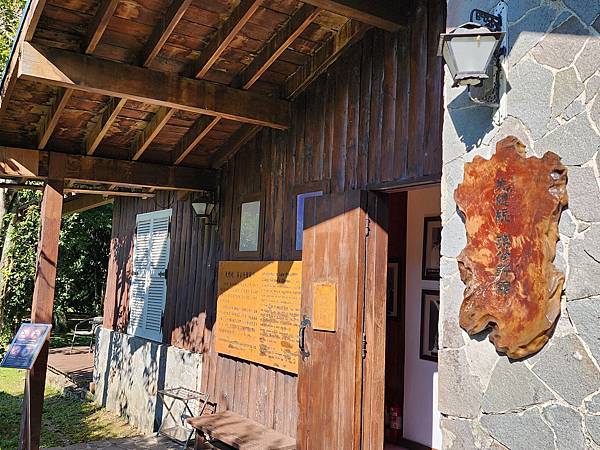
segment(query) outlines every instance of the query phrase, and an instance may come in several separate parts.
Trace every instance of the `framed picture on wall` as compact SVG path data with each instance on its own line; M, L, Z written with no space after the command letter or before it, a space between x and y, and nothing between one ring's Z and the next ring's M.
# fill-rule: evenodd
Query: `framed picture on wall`
M388 317L398 317L398 282L399 266L397 262L389 262L387 268L387 290L386 288L387 296L387 309L386 307Z
M422 290L421 299L421 321L420 344L420 358L432 361L437 361L438 345L438 329L439 309L440 305L439 298L439 291L429 290Z
M442 224L440 217L426 217L424 220L424 230L422 264L422 278L425 280L439 280L440 275L441 239Z

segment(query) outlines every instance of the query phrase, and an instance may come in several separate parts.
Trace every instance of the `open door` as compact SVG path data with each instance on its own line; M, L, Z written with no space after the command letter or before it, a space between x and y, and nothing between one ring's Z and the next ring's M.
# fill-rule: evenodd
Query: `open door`
M387 243L385 198L365 191L352 191L308 199L305 206L305 225L303 251L303 269L300 343L301 349L298 384L299 417L298 422L298 449L306 450L331 449L379 449L383 448L384 414L385 329L386 303Z

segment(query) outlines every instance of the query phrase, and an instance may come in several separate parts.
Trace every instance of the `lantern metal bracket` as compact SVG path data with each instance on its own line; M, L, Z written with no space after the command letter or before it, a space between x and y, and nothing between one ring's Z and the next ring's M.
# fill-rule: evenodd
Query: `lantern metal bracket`
M499 126L505 118L507 114L506 93L506 74L507 66L506 61L507 53L507 36L505 35L503 41L494 54L493 62L488 68L488 72L489 78L482 81L481 86L468 86L468 94L471 101L480 105L495 108L494 119L494 123ZM492 31L501 32L508 32L504 29L506 22L507 10L507 6L504 1L500 1L492 11L488 12L477 9L471 10L471 21L477 20Z
M470 21L473 22L477 21L486 27L491 31L498 32L502 31L502 27L503 23L501 15L495 15L491 13L478 9L472 9L470 16Z

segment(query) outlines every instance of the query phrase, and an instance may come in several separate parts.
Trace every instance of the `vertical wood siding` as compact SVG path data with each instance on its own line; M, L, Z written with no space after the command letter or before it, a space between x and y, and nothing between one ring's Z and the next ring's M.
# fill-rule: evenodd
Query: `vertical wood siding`
M249 143L223 168L218 228L204 225L193 215L190 200L177 201L177 194L161 193L156 200L117 199L114 207L113 240L105 305L105 326L124 331L127 320L127 294L130 278L130 262L136 214L166 207L173 207L172 234L164 340L179 347L205 353L203 372L203 387L219 405L219 409L230 409L291 436L296 436L297 397L295 376L245 361L216 354L212 345L212 332L216 311L216 270L219 260L235 259L237 225L235 218L242 196L261 193L264 222L260 260L287 260L300 259L294 248L294 193L325 186L332 192L439 180L441 172L442 62L436 55L438 35L445 28L445 2L441 0L416 1L410 27L394 35L373 29L358 43L346 51L338 61L293 103L293 127L290 131L265 130Z

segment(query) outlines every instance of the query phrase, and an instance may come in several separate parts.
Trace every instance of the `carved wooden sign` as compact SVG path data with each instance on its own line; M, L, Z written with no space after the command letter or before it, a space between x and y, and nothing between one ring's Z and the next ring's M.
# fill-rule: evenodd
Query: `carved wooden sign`
M548 152L541 158L525 156L525 147L516 137L508 137L497 143L495 155L488 161L478 156L465 166L464 182L455 190L455 200L466 219L467 244L458 259L461 278L466 285L463 302L460 311L460 326L472 336L491 326L490 339L499 351L504 352L511 358L521 358L536 352L547 342L560 313L560 298L565 276L553 266L558 238L558 221L562 209L567 203L567 171L556 154Z

